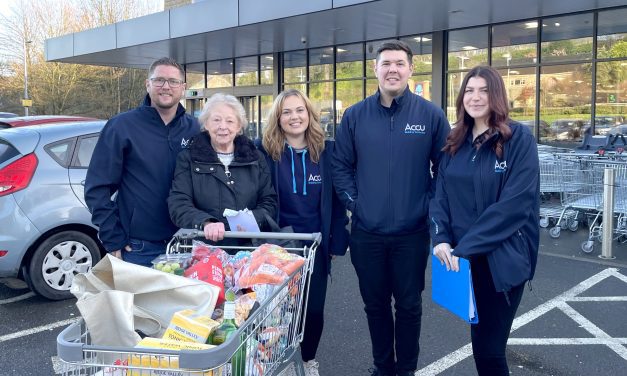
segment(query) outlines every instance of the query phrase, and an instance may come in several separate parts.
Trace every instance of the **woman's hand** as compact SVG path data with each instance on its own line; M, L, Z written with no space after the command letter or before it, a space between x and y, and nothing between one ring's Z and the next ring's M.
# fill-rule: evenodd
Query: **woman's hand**
M225 230L224 223L220 222L211 222L204 225L204 234L206 239L216 242L224 239Z
M436 245L433 249L433 255L439 259L442 265L446 265L447 270L459 271L459 258L456 256L454 256L450 253L452 252L450 244L446 243L441 243Z

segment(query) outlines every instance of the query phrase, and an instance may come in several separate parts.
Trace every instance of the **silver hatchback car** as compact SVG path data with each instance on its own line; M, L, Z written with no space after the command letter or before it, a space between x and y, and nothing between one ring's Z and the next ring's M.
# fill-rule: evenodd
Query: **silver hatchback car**
M101 130L106 122L99 120L25 127L0 130L0 277L16 277L24 279L33 291L49 299L58 300L71 297L69 290L75 274L86 272L99 261L104 251L97 237L97 228L91 224L91 216L84 202L84 183L89 162Z

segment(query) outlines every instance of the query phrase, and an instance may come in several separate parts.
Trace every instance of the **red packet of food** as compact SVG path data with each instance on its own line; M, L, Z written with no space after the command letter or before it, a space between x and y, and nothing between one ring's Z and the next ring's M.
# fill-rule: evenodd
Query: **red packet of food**
M220 290L216 305L220 304L225 300L224 291L224 277L222 263L216 255L209 255L185 270L184 275L186 277L203 281L218 287Z

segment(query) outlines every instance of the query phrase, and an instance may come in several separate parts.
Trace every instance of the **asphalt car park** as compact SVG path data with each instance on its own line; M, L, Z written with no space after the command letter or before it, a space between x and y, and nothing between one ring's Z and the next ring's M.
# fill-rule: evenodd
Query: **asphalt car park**
M583 228L575 232L565 231L558 240L550 238L546 229L542 230L540 256L532 291L526 290L510 338L508 353L511 374L524 376L549 375L557 376L586 375L598 373L606 375L622 375L627 367L627 325L627 246L617 244L615 250L616 260L601 260L597 253L588 255L581 252L579 245L588 232ZM12 279L0 282L0 347L3 355L0 359L0 373L10 375L55 375L56 335L78 317L75 300L50 301L33 294L26 285ZM335 259L327 298L325 330L317 357L321 375L361 376L366 374L371 362L368 330L354 271L348 256ZM418 375L475 375L472 357L468 325L435 305L430 298L430 283L427 278L427 287L423 295L423 318Z

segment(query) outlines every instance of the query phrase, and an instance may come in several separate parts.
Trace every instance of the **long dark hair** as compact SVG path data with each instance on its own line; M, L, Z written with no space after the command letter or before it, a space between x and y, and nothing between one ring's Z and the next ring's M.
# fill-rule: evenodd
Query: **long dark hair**
M500 135L494 146L494 150L497 156L501 159L503 152L503 146L505 142L511 138L512 131L508 124L510 122L507 95L504 83L499 73L494 68L487 66L476 66L468 72L463 80L460 90L456 100L456 108L457 118L454 127L448 136L443 151L448 153L454 155L464 141L466 137L468 130L474 126L474 119L466 113L463 102L466 87L470 78L477 77L485 79L487 85L490 114L488 120L488 126L491 131L497 131Z

